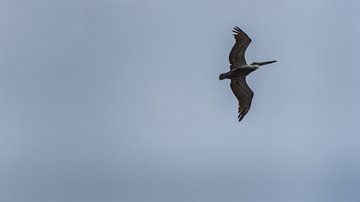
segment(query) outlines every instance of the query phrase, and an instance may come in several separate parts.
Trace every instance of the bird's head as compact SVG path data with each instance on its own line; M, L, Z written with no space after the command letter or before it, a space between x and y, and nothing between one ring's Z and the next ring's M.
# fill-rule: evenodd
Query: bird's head
M251 63L250 65L247 65L251 68L255 69L255 70L261 67L260 66L257 62L256 62Z

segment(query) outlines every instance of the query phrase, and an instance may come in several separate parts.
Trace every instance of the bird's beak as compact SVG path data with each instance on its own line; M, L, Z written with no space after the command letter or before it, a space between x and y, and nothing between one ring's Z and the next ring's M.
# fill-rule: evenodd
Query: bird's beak
M271 61L260 62L257 64L261 66L264 65L270 64L278 61L275 60Z

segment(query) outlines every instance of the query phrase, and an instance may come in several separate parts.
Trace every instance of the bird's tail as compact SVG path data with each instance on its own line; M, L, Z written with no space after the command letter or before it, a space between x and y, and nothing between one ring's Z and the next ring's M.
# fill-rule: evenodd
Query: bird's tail
M219 80L230 79L232 74L232 73L230 70L229 72L220 74L219 76Z

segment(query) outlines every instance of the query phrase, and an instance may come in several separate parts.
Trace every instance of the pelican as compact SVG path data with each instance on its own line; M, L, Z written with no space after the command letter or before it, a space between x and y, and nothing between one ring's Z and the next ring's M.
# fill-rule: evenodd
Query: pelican
M254 94L248 85L246 81L246 76L252 72L258 69L262 66L276 62L276 60L261 62L254 62L248 65L245 58L245 52L251 41L247 34L240 29L237 25L233 30L234 34L235 41L236 41L230 52L229 57L230 67L230 71L219 75L219 80L229 79L231 80L230 85L232 91L238 101L238 121L240 122L245 116L248 112L251 106L252 99Z

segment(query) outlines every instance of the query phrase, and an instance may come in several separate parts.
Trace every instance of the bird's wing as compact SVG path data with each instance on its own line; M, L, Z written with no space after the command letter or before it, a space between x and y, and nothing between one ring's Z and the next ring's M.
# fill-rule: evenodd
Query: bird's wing
M246 33L242 31L239 27L236 26L233 30L234 34L234 39L235 37L236 42L230 52L229 57L229 61L232 67L233 66L241 66L247 64L246 61L245 56L245 52L248 46L251 42L251 40Z
M254 94L253 92L247 84L245 78L246 77L242 77L238 79L232 79L230 85L234 95L235 95L238 100L239 104L238 111L239 115L238 116L238 120L241 121L245 116L248 112L251 106L252 99Z

